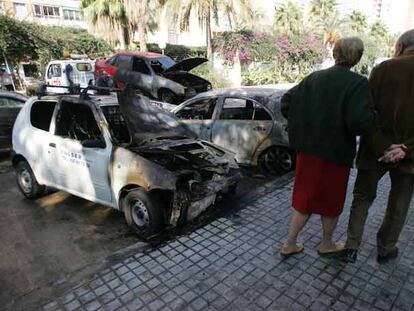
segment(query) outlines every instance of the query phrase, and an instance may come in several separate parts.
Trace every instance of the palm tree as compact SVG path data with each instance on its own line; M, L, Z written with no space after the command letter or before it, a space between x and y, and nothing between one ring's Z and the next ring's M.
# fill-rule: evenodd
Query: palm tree
M232 0L224 1L226 0L221 0L220 4L221 3L224 7L224 9L227 14L232 30L233 31L239 30L243 27L243 23L246 19L250 19L259 18L255 20L256 26L264 16L260 10L253 9L251 5L251 0Z
M351 29L354 34L363 34L365 31L368 25L367 20L367 16L365 15L361 12L357 11L353 11L348 17L349 21L348 20Z
M241 15L241 18L239 23L239 27L242 28L250 30L263 31L264 25L260 22L264 19L265 15L261 10L257 9L253 9L249 7L248 9L247 7L246 13Z
M275 21L274 21L276 29L281 30L281 32L288 34L295 34L299 33L301 28L302 14L301 9L296 4L291 1L288 1L280 7L276 9L275 17Z
M379 20L375 22L374 22L371 27L370 30L370 34L375 37L382 39L385 39L389 37L389 31L387 26L383 21Z
M208 58L211 58L213 52L212 43L212 37L211 22L213 17L217 25L218 23L218 14L220 7L224 7L227 5L227 1L221 1L220 4L218 0L187 0L185 4L181 7L178 21L182 30L188 30L190 22L192 12L195 11L197 15L200 26L204 29L206 33L207 55Z
M125 49L126 44L125 39L128 22L123 0L81 0L81 9L83 14L92 26L92 31L97 33L110 42L115 43L114 37L118 37L118 41L120 45L121 49Z
M336 13L336 1L334 0L312 0L310 14L313 19L315 22L320 21Z
M192 12L197 15L199 24L206 33L207 54L209 59L211 58L212 52L212 33L211 24L213 19L217 25L218 21L219 11L226 13L233 31L236 31L241 26L241 21L237 14L239 11L240 15L246 14L246 13L250 7L250 0L158 0L161 10L159 27L162 27L167 20L168 19L160 20L168 12L170 17L169 22L178 26L180 31L186 31L189 29Z
M158 3L150 0L123 0L126 11L127 16L130 24L131 32L134 33L136 29L138 33L138 38L140 49L143 53L144 52L148 51L147 46L147 34L155 28L158 22L155 17L155 14L158 10Z
M339 18L338 12L335 12L331 15L326 17L318 23L318 27L319 26L323 33L323 43L328 52L328 56L332 58L332 53L334 44L341 36L342 27L344 23L343 19Z

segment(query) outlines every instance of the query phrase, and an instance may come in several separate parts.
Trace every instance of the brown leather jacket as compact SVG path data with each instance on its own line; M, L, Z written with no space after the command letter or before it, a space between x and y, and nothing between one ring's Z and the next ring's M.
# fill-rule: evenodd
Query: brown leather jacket
M375 169L391 167L396 167L404 173L414 174L414 51L409 51L400 56L394 58L384 62L373 69L369 81L370 103L377 112L378 128L375 132L362 138L357 160L357 166L361 169ZM398 164L385 164L378 162L378 159L391 144L405 144L409 150L406 158Z

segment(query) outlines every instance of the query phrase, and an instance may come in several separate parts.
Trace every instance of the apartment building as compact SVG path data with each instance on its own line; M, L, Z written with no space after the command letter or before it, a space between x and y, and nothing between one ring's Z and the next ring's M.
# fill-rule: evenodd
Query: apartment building
M337 0L337 9L343 17L355 10L360 11L366 15L370 24L378 19L383 21L388 27L392 33L400 33L408 29L414 28L414 0L341 0Z
M18 19L38 23L43 25L56 26L67 26L83 28L87 29L87 24L83 19L80 13L80 0L56 0L52 1L48 0L0 0L0 13L8 15Z

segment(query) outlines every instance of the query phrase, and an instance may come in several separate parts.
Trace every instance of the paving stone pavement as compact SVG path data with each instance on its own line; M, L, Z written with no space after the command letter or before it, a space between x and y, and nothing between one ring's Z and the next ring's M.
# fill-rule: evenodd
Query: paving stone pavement
M40 310L151 310L342 310L412 310L414 306L414 219L412 208L398 245L401 252L396 261L381 265L376 262L376 233L381 223L390 183L387 178L380 183L377 199L370 211L363 242L357 263L347 265L332 259L320 258L316 251L320 241L321 229L319 217L313 216L301 236L306 248L304 253L283 261L278 257L278 252L287 234L291 213L290 203L292 182L278 189L269 188L252 200L245 201L240 208L187 235L177 237L143 253L136 254L94 275L88 280L52 301L42 306ZM336 232L336 239L344 241L351 199L351 192ZM355 171L350 178L349 193L355 180Z

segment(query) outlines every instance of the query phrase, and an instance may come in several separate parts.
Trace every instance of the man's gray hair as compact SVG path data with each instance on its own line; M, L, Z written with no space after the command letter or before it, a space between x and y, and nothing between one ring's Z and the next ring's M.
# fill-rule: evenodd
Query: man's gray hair
M340 64L345 65L351 67L355 66L360 60L363 54L364 50L364 46L363 42L360 38L356 37L346 37L336 41L333 51L333 55L336 64Z
M397 45L399 42L405 48L414 48L414 29L411 29L402 34L397 41Z

